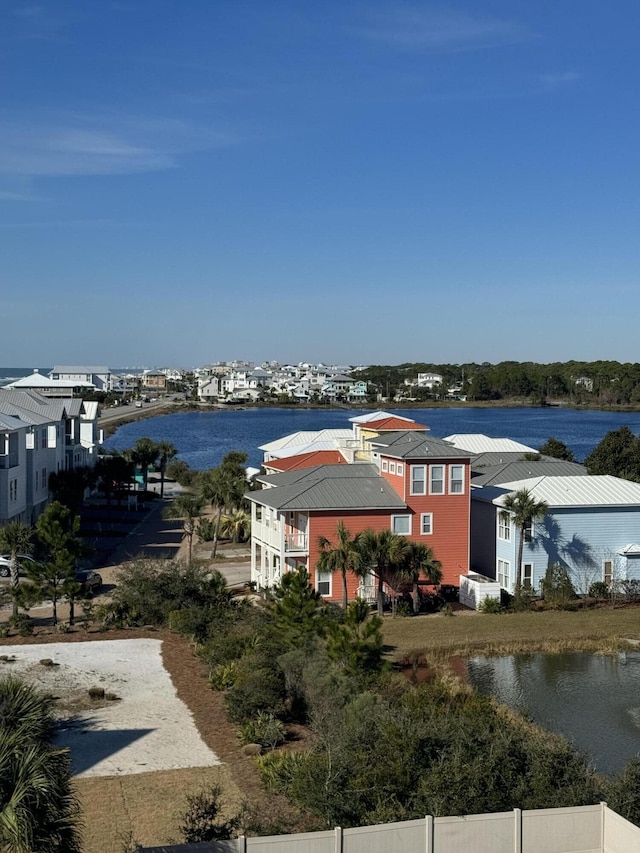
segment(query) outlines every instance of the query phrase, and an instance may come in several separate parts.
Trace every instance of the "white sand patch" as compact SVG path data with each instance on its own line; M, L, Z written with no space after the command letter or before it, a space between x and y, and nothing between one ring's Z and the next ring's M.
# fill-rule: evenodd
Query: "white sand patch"
M161 640L132 639L12 646L0 646L0 655L15 656L17 661L0 665L0 676L11 673L58 697L62 707L85 701L89 687L98 686L120 698L94 710L83 710L61 724L59 743L70 749L75 776L119 775L198 766L213 766L221 763L201 738L188 707L179 699L161 657ZM47 658L54 661L55 667L44 667L39 661Z

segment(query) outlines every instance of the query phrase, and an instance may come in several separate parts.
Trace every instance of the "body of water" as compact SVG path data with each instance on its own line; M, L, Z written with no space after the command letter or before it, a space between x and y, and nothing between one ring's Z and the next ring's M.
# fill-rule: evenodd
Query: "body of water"
M363 414L365 410L325 410L261 408L177 413L126 424L105 442L105 448L122 449L130 447L141 437L170 441L179 450L179 456L193 468L204 469L217 466L228 451L237 450L247 452L250 466L260 467L263 455L258 446L296 431L351 427L348 418ZM457 433L481 433L494 437L506 437L536 448L552 436L561 440L573 450L577 460L582 461L609 431L626 424L636 435L640 430L640 412L627 413L555 408L456 408L390 410L430 427L433 435L441 437Z
M467 661L468 681L480 694L493 696L500 702L528 715L543 728L566 737L578 749L588 755L597 770L604 773L615 773L640 752L640 652L623 652L614 656L596 655L581 653L551 654L542 653L514 655L495 658L475 657Z

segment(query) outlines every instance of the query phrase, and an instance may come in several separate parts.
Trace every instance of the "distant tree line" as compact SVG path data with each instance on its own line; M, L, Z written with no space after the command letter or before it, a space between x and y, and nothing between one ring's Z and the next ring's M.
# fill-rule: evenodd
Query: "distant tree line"
M399 394L408 393L413 397L443 397L450 387L458 387L471 401L486 401L508 399L524 399L540 402L548 400L563 400L577 405L628 406L640 405L640 364L611 361L584 362L580 361L557 362L546 364L531 362L504 361L496 364L485 363L447 364L423 363L406 363L398 365L372 365L351 374L356 379L363 379L375 384L381 394L392 398ZM431 390L406 387L405 380L414 380L419 373L435 373L443 376L442 385Z

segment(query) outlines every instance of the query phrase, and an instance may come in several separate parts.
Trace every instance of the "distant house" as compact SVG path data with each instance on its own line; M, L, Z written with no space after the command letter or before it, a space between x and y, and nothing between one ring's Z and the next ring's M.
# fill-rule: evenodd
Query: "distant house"
M516 584L519 533L510 514L504 510L505 496L526 488L536 501L543 501L550 507L543 520L535 522L526 530L523 548L522 581L534 591L539 591L541 582L550 566L559 565L567 570L578 593L586 594L592 582L602 581L608 584L621 579L640 579L640 484L609 476L548 476L544 475L472 490L471 535L472 570L497 580L505 591L513 592Z
M154 370L145 370L141 377L141 386L143 390L152 391L163 393L166 392L167 386L167 377L163 372Z
M49 372L49 377L54 380L72 382L79 385L92 386L98 391L108 392L112 390L114 379L111 372L107 366L63 366L57 365Z

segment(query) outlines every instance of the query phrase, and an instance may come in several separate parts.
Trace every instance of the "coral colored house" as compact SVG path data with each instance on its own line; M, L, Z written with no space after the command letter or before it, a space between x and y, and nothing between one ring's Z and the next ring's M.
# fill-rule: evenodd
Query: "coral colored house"
M304 566L310 573L313 585L326 598L337 601L341 598L341 574L323 575L315 571L319 556L318 540L322 535L334 543L338 524L342 521L352 536L367 528L379 531L390 530L431 547L443 568L443 583L459 585L459 576L469 571L470 487L470 454L423 432L404 430L370 438L371 463L329 464L258 477L264 489L247 494L252 506L252 531L251 554L252 579L261 588L277 585L283 573ZM362 581L354 576L348 578L349 597L374 598L375 578Z

